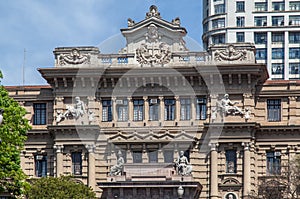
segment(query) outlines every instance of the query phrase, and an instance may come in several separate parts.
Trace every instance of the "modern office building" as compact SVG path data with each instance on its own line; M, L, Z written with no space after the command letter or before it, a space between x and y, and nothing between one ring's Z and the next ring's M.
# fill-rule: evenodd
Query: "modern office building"
M256 58L258 63L266 63L271 79L300 79L300 73L300 1L298 0L203 0L203 34L202 38L205 47L214 44L240 42L250 42L255 44L256 50Z
M207 52L191 52L185 47L184 37L187 33L186 29L180 25L180 19L176 18L170 22L162 19L156 7L152 5L144 20L138 22L128 19L128 27L120 30L128 43L116 54L104 54L96 47L59 47L54 49L55 67L37 69L49 85L41 86L6 86L10 96L17 100L28 111L26 116L31 122L32 126L21 157L22 168L29 178L38 178L46 176L73 175L78 181L92 187L100 199L172 199L176 198L189 199L243 199L262 194L262 187L267 185L270 195L267 199L284 198L293 190L292 182L284 175L296 156L300 154L300 95L299 91L300 81L282 80L269 81L266 65L255 61L255 47L248 43L218 44L209 47Z

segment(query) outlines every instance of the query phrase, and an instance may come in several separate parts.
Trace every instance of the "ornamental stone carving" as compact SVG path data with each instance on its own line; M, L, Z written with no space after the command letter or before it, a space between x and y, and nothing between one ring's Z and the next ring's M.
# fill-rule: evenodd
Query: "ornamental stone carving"
M234 46L230 44L226 50L216 50L215 54L214 55L215 61L241 61L246 59L247 51L245 50L236 50Z
M160 13L158 11L157 7L154 5L152 5L152 7L151 5L148 13L146 13L146 19L149 18L153 17L160 18L161 18Z
M152 24L148 26L148 31L145 35L146 39L146 41L150 43L154 42L158 42L161 38L159 34L158 35L158 30L157 26L156 26L153 24Z
M159 43L153 43L151 44L141 44L141 47L136 50L136 57L137 61L141 64L152 64L150 65L157 64L166 64L170 62L171 58L171 52L169 47L167 44L163 43L157 44Z
M72 50L70 54L61 54L59 57L59 65L74 64L89 64L90 62L90 55L86 54L81 54L79 50L75 48Z

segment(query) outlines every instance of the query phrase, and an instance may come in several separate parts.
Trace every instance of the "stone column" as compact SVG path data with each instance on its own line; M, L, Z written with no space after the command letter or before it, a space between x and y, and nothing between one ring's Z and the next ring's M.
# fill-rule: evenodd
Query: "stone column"
M132 122L133 120L133 101L131 97L127 97L128 103L128 122Z
M62 145L56 145L55 144L54 149L56 149L56 177L58 177L63 174L63 150L64 146Z
M211 150L210 157L210 199L218 199L218 153L217 151L218 143L210 143Z
M143 98L144 102L144 123L147 123L149 119L149 105L148 96L144 96Z
M94 191L95 189L96 182L95 179L95 155L94 153L95 145L86 145L86 147L88 151L88 186L92 188Z
M242 143L242 145L243 147L244 145L244 154L243 171L243 198L247 198L248 194L249 195L251 188L250 189L251 183L251 168L250 151L250 144L246 142Z
M176 122L180 121L180 97L179 96L175 96L175 120Z
M164 97L163 96L159 96L160 104L160 115L159 120L160 122L164 121L164 108L165 104L164 101Z
M116 98L117 97L112 97L112 109L113 113L112 122L115 123L116 123L118 119L117 114Z
M191 96L191 100L190 98L191 102L191 120L193 123L196 119L196 102L197 104L196 97L195 96Z

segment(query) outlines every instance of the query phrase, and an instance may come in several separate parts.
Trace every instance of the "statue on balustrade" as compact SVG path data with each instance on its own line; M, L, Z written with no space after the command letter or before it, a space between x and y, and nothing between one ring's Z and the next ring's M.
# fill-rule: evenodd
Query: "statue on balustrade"
M85 107L84 102L79 99L81 98L77 96L76 98L75 96L75 102L74 106L71 106L67 105L67 110L64 114L64 117L69 118L71 117L77 119L80 117L82 117L85 113Z
M238 114L242 115L244 114L242 110L236 106L235 105L239 103L237 102L233 102L229 99L229 95L227 94L225 94L223 99L221 101L221 107L226 115L234 115Z
M121 151L118 151L117 157L118 155L117 164L111 167L110 174L108 175L113 176L121 175L123 168L123 164L124 166L125 161L123 157L123 155Z
M190 164L187 157L185 155L184 157L184 152L182 151L181 150L178 158L175 162L175 166L177 174L180 175L184 176L187 175L191 175L192 169L192 165L190 165Z

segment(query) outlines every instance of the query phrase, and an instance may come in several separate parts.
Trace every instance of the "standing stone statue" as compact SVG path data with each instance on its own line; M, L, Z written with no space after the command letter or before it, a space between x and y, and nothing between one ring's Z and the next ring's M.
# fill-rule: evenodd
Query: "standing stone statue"
M120 151L118 151L117 157L118 155L117 164L111 167L110 174L108 175L113 176L121 175L123 168L124 163L125 163L122 152Z
M178 158L175 162L175 166L177 174L180 175L191 175L192 169L192 165L190 165L190 164L187 157L185 155L184 157L184 152L182 151L181 150Z

